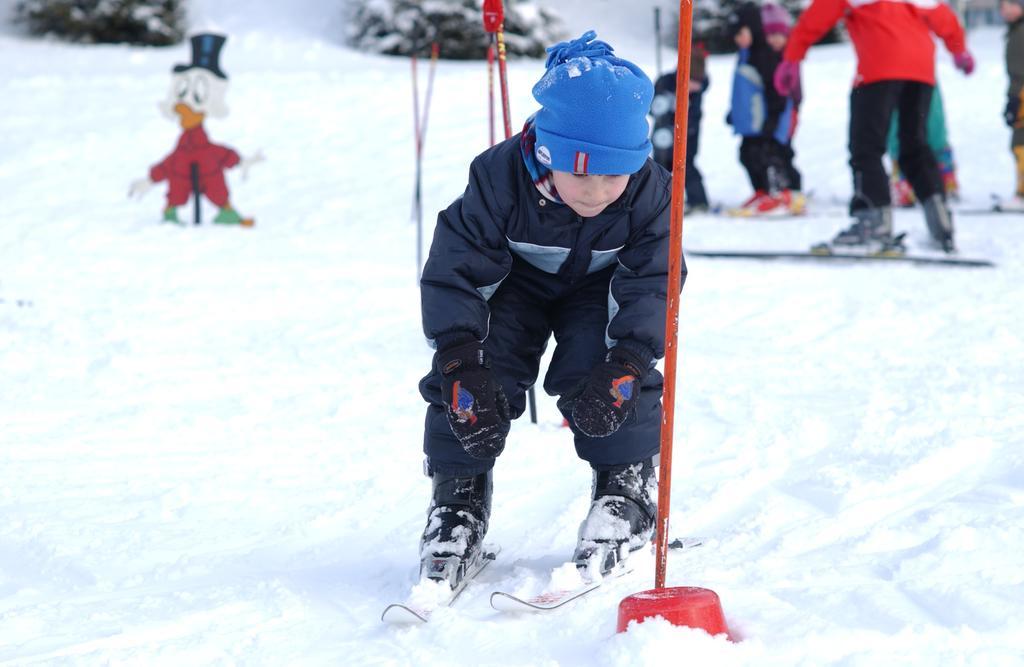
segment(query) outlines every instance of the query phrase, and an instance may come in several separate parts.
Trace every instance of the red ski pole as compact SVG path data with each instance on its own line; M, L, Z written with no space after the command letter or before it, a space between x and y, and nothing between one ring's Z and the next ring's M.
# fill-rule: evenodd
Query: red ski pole
M503 29L504 12L502 0L484 0L483 11L484 30L496 36L498 68L505 132L505 139L511 137L512 131L508 92L506 61L506 52Z
M488 68L488 84L489 116L489 142L492 147L495 143L495 111L494 104L495 100L494 93L494 76L495 54L496 48L493 37L491 42L488 46L487 54Z
M503 29L504 12L502 0L484 0L483 7L483 21L485 31L493 35L497 48L498 67L504 126L505 139L512 137L512 129L508 90L506 63L506 53ZM528 390L528 401L531 423L537 424L536 397L534 386ZM491 84L492 113L491 117L492 135L491 143L494 144L493 131L493 78Z

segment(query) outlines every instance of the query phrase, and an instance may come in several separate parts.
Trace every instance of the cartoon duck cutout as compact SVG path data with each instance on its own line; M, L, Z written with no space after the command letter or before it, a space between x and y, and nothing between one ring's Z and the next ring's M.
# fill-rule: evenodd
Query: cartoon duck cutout
M254 219L242 217L231 204L223 171L236 166L241 166L243 180L247 178L249 167L265 158L260 151L244 159L231 147L211 143L202 124L207 117L222 118L229 112L224 101L228 79L219 64L220 52L227 38L223 35L204 33L191 36L192 62L173 67L172 84L168 98L160 104L161 111L169 118L177 118L183 131L173 152L150 169L149 177L132 182L129 195L139 198L159 181L169 181L163 218L165 222L181 224L176 209L186 203L195 189L219 208L213 223L252 226Z

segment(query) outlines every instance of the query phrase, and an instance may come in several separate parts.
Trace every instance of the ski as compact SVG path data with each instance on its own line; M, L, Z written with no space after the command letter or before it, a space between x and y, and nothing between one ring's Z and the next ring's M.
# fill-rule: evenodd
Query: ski
M781 212L773 212L762 214L754 214L746 213L739 209L723 209L713 210L705 213L727 220L739 222L746 221L769 223L775 221L789 221L807 219L842 217L847 217L849 213L845 209L822 208L813 208L809 207L800 212L789 211Z
M430 573L419 582L406 602L389 604L381 613L381 622L392 625L411 625L427 623L435 610L441 607L450 607L456 602L469 583L479 575L500 553L500 547L487 547L465 568L454 585L448 588L449 576L429 576L431 575L449 575L453 572L452 564L456 557L438 558L431 560Z
M1024 215L1024 210L1018 209L1002 208L998 206L988 208L964 209L955 209L952 215L957 216L1002 215Z
M1001 196L994 193L990 195L990 205L986 208L979 208L954 210L954 215L966 215L1015 214L1019 215L1024 214L1024 207L1022 209L1019 201L1007 204Z
M560 608L585 596L601 587L604 582L621 577L632 572L632 568L628 567L625 561L620 561L612 570L604 574L599 578L586 581L579 586L562 589L557 589L543 592L535 596L521 597L505 591L493 591L490 597L490 604L495 610L504 612L521 613L549 612Z
M514 613L540 613L554 611L580 599L601 587L604 582L620 578L632 572L627 560L620 560L614 564L609 571L576 587L546 591L537 595L526 597L499 590L492 592L490 599L491 607L498 611ZM701 546L705 541L697 538L677 538L668 544L669 549L686 549ZM572 563L578 567L579 563Z
M861 254L850 252L839 252L833 251L828 253L807 251L745 251L723 250L687 250L687 255L702 257L759 260L784 260L854 262L875 262L906 263L920 265L954 266L965 267L995 267L994 263L989 260L964 258L948 256L926 256L910 254Z

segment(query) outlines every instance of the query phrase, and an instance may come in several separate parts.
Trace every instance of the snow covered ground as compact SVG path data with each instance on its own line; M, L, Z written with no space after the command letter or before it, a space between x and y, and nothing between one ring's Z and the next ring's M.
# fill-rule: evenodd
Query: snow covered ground
M618 600L653 585L652 561L565 612L549 617L499 616L486 602L494 586L534 592L571 552L591 481L548 397L539 396L540 425L517 421L498 467L490 541L503 545L500 559L430 626L398 630L381 626L379 612L412 586L430 483L421 474L422 403L415 386L431 360L420 331L411 204L413 159L409 62L354 53L341 46L334 3L206 2L193 10L193 26L226 30L229 119L207 123L212 139L267 156L246 182L231 174L232 200L258 223L254 229L159 226L162 192L129 202L128 184L173 147L178 129L156 112L174 64L188 60L187 48L85 47L0 35L0 430L0 664L492 665L1021 665L1024 657L1024 218L981 214L956 220L962 255L994 259L995 270L761 263L693 258L683 299L672 533L706 538L706 546L669 557L668 583L717 590L738 643L655 621L615 634ZM804 70L807 93L796 151L818 214L799 221L754 222L695 217L686 221L687 247L804 247L844 224L832 202L850 194L844 142L853 49L843 45L812 50ZM943 51L939 69L966 202L975 208L1013 185L1007 132L1000 119L1004 89L1001 30L985 29L969 36L980 66L971 79L953 71ZM425 211L437 211L462 191L468 162L487 144L486 71L480 63L439 64L423 165ZM738 203L748 191L724 117L732 58L712 58L700 162L713 200ZM589 27L653 70L645 1L635 23L585 14L581 2L562 1L574 32ZM528 91L543 69L537 60L510 64L511 104L516 127L535 106ZM918 211L899 211L895 222L920 247L926 234Z

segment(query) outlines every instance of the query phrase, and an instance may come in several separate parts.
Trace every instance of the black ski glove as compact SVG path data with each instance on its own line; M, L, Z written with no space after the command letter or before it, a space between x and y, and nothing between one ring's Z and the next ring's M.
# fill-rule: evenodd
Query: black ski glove
M446 413L451 429L467 453L475 458L485 459L497 457L502 451L510 429L511 411L507 400L490 367L490 362L480 344L475 340L469 340L438 351L435 356L436 368L441 377L442 399L446 407Z
M649 369L649 359L644 359L641 353L621 345L609 350L604 362L598 364L580 384L558 401L558 407L564 412L569 412L578 430L591 437L606 437L616 432L635 408L640 392L640 386Z
M1004 120L1009 127L1014 128L1017 122L1020 110L1021 100L1019 96L1010 95L1007 99L1007 103L1004 112Z

